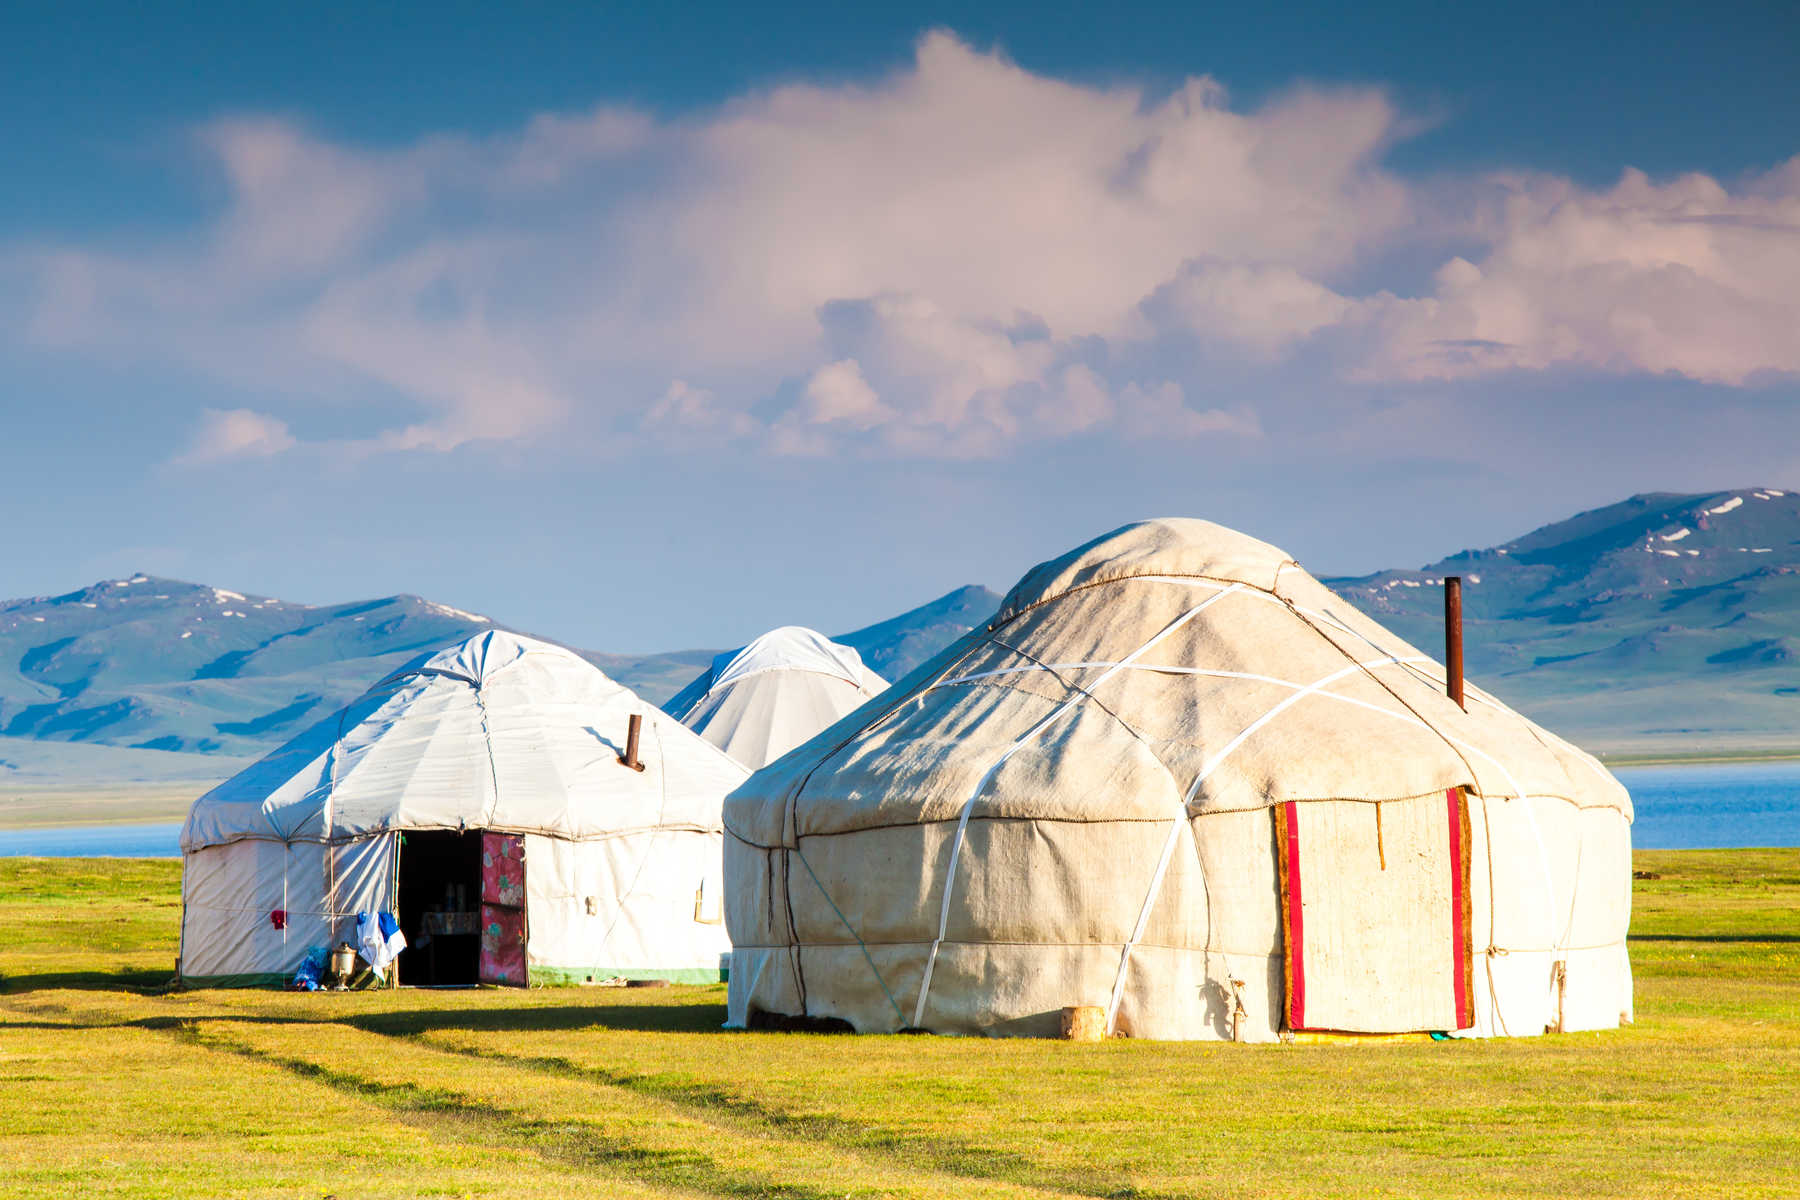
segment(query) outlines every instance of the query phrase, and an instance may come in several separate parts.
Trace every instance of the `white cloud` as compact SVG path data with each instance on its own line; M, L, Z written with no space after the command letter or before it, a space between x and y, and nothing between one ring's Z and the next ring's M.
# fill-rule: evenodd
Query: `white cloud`
M1052 437L1078 433L1106 424L1113 418L1116 408L1109 390L1100 375L1088 366L1077 363L1064 368L1056 379L1054 387L1028 415L1028 419Z
M1296 342L1344 320L1357 305L1290 266L1208 262L1187 264L1171 281L1156 290L1145 304L1146 311L1156 314L1164 323L1176 323L1206 340L1241 347L1261 357L1273 357Z
M1250 437L1260 436L1262 432L1260 422L1253 411L1245 409L1230 410L1212 409L1197 411L1187 406L1182 387L1173 381L1166 381L1148 388L1131 383L1116 397L1124 428L1132 435L1143 438L1193 437L1209 434L1226 434Z
M648 409L643 422L644 429L654 434L662 434L739 437L749 435L756 430L755 422L746 414L721 407L713 393L678 379L671 382L655 403Z
M808 424L835 425L857 430L864 430L878 426L892 419L893 411L882 402L864 377L856 359L846 359L818 368L809 378L804 389L804 405L797 411L800 420Z
M673 121L617 107L539 116L515 131L481 140L446 134L384 152L333 143L278 119L232 119L203 127L195 144L227 186L227 204L187 236L13 255L0 274L30 273L30 336L43 345L176 362L299 403L410 405L381 432L340 439L361 450L445 450L477 440L536 440L582 429L641 429L659 439L760 438L782 451L984 456L1035 439L1098 435L1200 437L1257 432L1254 409L1189 407L1208 387L1193 356L1267 370L1305 354L1320 380L1403 381L1572 366L1742 384L1763 372L1799 372L1800 160L1732 187L1699 175L1659 183L1632 173L1605 191L1543 176L1500 175L1410 183L1382 164L1409 124L1380 89L1298 90L1252 111L1235 110L1216 81L1193 79L1166 97L1046 78L938 32L922 38L911 66L868 84L788 85ZM1460 250L1423 284L1375 269L1451 243Z
M201 415L201 424L187 450L173 461L178 465L194 465L230 459L269 457L291 449L297 444L286 423L272 416L246 409L223 410L205 409Z
M1672 374L1710 383L1741 385L1761 372L1800 373L1800 162L1799 157L1777 171L1749 180L1734 193L1705 175L1688 175L1660 185L1631 170L1611 189L1591 192L1561 180L1499 178L1485 232L1490 247L1477 263L1454 257L1438 271L1432 293L1418 300L1362 306L1381 328L1378 354L1364 370L1375 377L1456 378L1499 369L1542 369L1561 365Z

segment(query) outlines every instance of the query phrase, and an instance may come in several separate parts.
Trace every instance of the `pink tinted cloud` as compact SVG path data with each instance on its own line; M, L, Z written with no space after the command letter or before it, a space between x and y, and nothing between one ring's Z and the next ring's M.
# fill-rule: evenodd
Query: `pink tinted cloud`
M347 378L413 407L413 418L345 443L365 451L445 450L474 441L541 440L577 427L617 429L664 444L723 438L786 453L823 453L848 443L874 453L966 457L1060 437L1245 437L1261 432L1254 407L1190 405L1205 381L1181 377L1167 349L1187 344L1256 372L1306 358L1321 382L1446 379L1565 366L1681 375L1730 385L1800 368L1793 280L1800 277L1800 161L1732 186L1699 175L1658 182L1633 173L1598 191L1556 177L1498 174L1452 180L1460 205L1384 166L1385 151L1412 127L1381 89L1301 90L1242 112L1215 81L1195 78L1164 97L1040 76L945 33L931 33L906 68L865 84L787 85L672 121L617 107L539 116L512 133L480 139L444 134L389 152L336 144L278 119L236 119L205 126L195 140L226 186L227 202L187 235L108 248L74 245L28 249L0 267L31 284L29 335L42 344L170 360L306 404ZM1422 287L1350 288L1361 266L1452 236L1460 247Z
M233 459L270 457L292 449L297 443L285 422L273 416L247 409L220 410L203 409L200 424L186 450L173 461L174 465L191 466Z

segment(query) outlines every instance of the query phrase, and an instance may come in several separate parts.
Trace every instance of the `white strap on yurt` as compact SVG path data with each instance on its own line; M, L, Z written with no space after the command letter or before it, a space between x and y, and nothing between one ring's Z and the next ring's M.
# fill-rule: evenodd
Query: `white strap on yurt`
M913 1025L921 1028L936 960L947 930L956 870L970 817L976 801L989 781L1007 761L1085 699L1090 698L1092 690L1148 652L1214 603L1242 589L1242 585L1234 584L1189 609L1086 687L1080 690L1020 736L981 776L962 807L946 871L937 932L928 954L913 1017Z
M1105 1014L1105 1029L1109 1036L1113 1032L1127 977L1129 964L1134 950L1144 935L1150 916L1156 905L1173 852L1184 828L1191 829L1184 803L1173 820L1170 831L1161 852L1136 923L1128 941L1122 948L1119 965ZM1210 940L1210 912L1208 936Z

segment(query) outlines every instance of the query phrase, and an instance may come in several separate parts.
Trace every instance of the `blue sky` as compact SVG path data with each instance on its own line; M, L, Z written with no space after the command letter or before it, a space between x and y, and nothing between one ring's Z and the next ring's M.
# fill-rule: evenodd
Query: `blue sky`
M1640 491L1800 485L1800 15L1773 2L1728 7L1517 5L1482 14L1425 6L880 5L494 6L12 6L0 20L0 144L12 186L0 190L0 461L14 509L0 540L0 595L43 594L139 569L316 602L411 590L579 645L624 650L735 643L779 622L847 630L971 581L1003 589L1029 565L1135 516L1205 515L1277 542L1322 573L1411 565Z

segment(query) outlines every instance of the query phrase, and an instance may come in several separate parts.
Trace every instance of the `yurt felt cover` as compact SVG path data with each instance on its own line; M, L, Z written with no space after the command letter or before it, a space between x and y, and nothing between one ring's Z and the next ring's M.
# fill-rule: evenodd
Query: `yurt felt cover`
M887 683L863 664L857 651L804 627L787 626L766 632L741 649L717 656L711 666L667 703L663 710L750 769L758 769L812 737L887 688Z
M1113 1026L1156 1037L1226 1036L1240 1023L1230 1006L1281 1005L1283 959L1272 810L1282 805L1380 808L1400 821L1396 802L1468 795L1482 868L1469 913L1479 978L1475 1020L1480 1032L1540 1032L1550 1021L1539 993L1555 962L1592 981L1581 1009L1588 1027L1615 1023L1631 1006L1623 938L1629 910L1629 796L1597 761L1470 685L1466 712L1445 696L1442 667L1331 593L1277 548L1205 521L1171 519L1126 526L1028 572L992 619L845 720L757 773L726 800L727 921L734 943L730 1020L743 1023L759 1012L843 1017L863 1031L920 1027L947 1032L1043 1032L1063 1004L1106 1004ZM1470 1013L1453 995L1451 884L1441 871L1417 881L1440 937L1385 984L1383 1028L1462 1028ZM1254 1036L1280 1025L1280 1012L1246 1022ZM1446 830L1432 854L1451 854Z
M331 937L344 914L387 905L394 869L393 834L410 830L480 830L526 836L532 976L613 968L717 973L729 946L721 927L692 919L693 895L704 879L716 878L722 797L749 772L565 648L501 631L490 631L408 663L350 704L195 801L181 833L184 862L183 975L249 981L293 971L309 942ZM619 764L632 714L642 715L641 772ZM277 907L292 915L288 929L273 930L267 914ZM684 879L671 896L665 875L676 872ZM585 910L590 895L604 911Z

